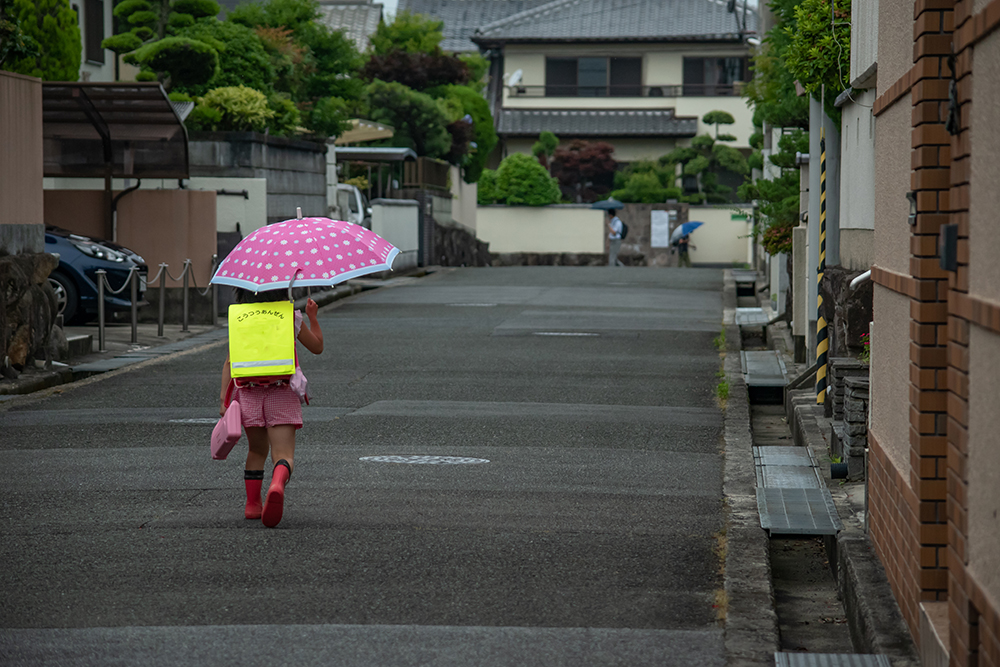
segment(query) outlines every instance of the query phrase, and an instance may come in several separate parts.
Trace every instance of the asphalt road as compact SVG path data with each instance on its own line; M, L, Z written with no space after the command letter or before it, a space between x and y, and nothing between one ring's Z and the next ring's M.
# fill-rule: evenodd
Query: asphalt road
M723 665L723 630L713 606L722 583L715 536L722 526L722 416L713 398L720 360L713 343L722 322L722 270L524 267L450 270L360 294L320 310L327 350L318 358L299 350L313 398L297 441L295 473L289 485L284 518L275 530L243 519L243 440L225 462L209 458L224 347L219 343L74 385L0 411L0 597L0 665ZM365 458L396 456L460 457L463 462L390 463Z

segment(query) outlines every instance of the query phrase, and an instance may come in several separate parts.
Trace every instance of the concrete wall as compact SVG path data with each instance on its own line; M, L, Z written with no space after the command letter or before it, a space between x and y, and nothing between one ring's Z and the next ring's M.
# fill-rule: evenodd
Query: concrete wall
M477 183L468 184L462 179L461 170L453 165L450 169L451 190L452 198L451 211L454 222L467 230L475 236L477 226Z
M913 36L914 6L912 0L878 0L878 44L877 49L878 65L877 92L881 95L913 66ZM909 115L910 109L909 104L897 105ZM909 148L909 142L904 147ZM907 169L910 163L907 159ZM906 124L909 126L909 117Z
M691 206L688 212L688 221L700 221L705 223L691 234L691 243L697 247L690 249L690 256L693 264L735 264L750 263L752 259L752 224L749 217L750 208L742 208L743 220L739 218L733 206Z
M42 252L44 248L44 237L42 199L43 160L42 119L42 91L40 79L0 71L0 248L11 254L22 252Z
M871 416L871 430L888 455L892 463L907 481L910 462L909 423L910 407L909 394L910 298L875 284L873 302L874 325L871 336L870 404Z
M910 228L908 224L909 203L905 196L910 189L910 124L911 108L905 104L895 104L876 119L875 148L878 159L875 166L875 190L878 194L874 203L875 265L909 276Z
M491 253L604 253L606 232L603 211L591 209L589 205L555 205L543 207L521 207L491 206L479 207L477 211L477 238L489 244Z
M1000 413L995 406L1000 390L1000 334L974 325L970 329L969 353L968 458L968 571L983 589L994 610L1000 610L1000 461L1000 447L997 443L1000 430ZM1000 170L996 158L1000 143L996 130L998 109L1000 104L1000 32L994 32L975 46L975 71L972 81L974 102L971 109L970 120L972 138L969 219L969 295L993 304L1000 304L1000 235L996 219L1000 204Z
M878 60L879 4L879 0L853 0L851 8L852 19L851 32L851 56L849 80L853 86L861 87L868 82L861 78Z
M413 200L376 199L372 201L372 231L399 248L400 253L393 262L393 270L398 271L416 267L418 263L419 237L419 201Z
M224 233L236 231L236 223L240 224L240 230L244 236L256 229L267 224L267 184L264 178L223 178L195 177L184 181L186 189L193 190L239 192L246 190L247 197L236 195L217 195L216 200L216 214L217 230ZM48 195L48 191L103 191L104 184L102 179L63 178L44 178L44 187ZM139 190L179 190L177 179L142 179ZM112 179L112 189L115 195L127 188L135 185L135 179ZM87 210L84 214L86 227L91 228L94 202L88 199ZM103 222L101 218L100 227L88 234L100 238L104 237Z
M160 263L168 263L171 276L180 277L185 259L191 259L194 281L203 290L210 279L212 255L216 253L217 241L215 191L171 190L139 190L121 199L118 206L118 242L141 255L146 261L152 278L157 272ZM95 190L45 190L45 224L54 224L75 233L102 238L103 220L99 203L103 200L103 193ZM167 287L180 287L181 283L172 284L168 279Z
M267 179L267 219L269 223L286 220L295 216L297 207L301 207L303 216L326 216L328 212L327 195L327 144L268 137L257 133L220 132L216 133L191 133L189 144L190 176L195 177L230 177Z
M853 92L853 101L848 101L842 108L840 189L839 206L839 246L840 264L848 269L864 271L869 269L875 260L874 246L875 208L875 120L871 110L876 96L873 90Z
M970 333L969 358L969 392L968 497L968 569L989 597L994 608L1000 608L1000 501L1000 449L997 445L997 435L1000 431L1000 413L997 409L996 398L1000 393L1000 335L972 325Z

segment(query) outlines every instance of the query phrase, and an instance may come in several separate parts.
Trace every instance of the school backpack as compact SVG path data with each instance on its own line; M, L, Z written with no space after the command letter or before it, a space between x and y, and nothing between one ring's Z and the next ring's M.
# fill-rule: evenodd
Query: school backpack
M621 226L620 239L624 240L626 238L628 231L628 227L624 222L619 219Z

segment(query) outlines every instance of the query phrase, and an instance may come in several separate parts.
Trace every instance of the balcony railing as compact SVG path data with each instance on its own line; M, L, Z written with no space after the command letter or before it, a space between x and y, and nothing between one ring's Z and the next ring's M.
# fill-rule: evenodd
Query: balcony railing
M556 84L546 85L516 85L508 87L510 97L552 98L607 97L678 97L741 96L744 85L743 81L732 84L688 84L644 86L630 85L589 86Z

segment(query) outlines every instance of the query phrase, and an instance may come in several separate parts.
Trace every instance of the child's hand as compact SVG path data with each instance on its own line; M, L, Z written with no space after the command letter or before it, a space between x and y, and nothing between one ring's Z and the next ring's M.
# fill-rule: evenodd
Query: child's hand
M309 298L307 301L305 308L306 315L311 319L316 317L318 310L318 305L313 299Z

